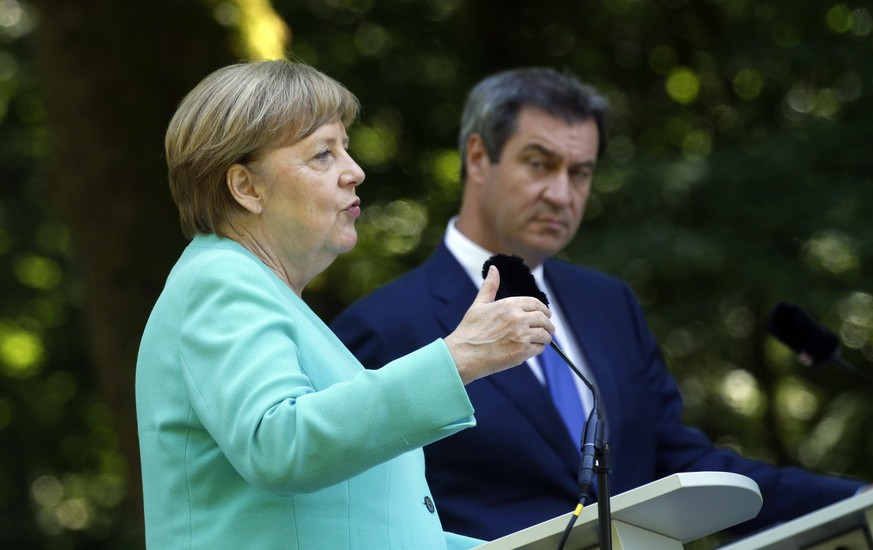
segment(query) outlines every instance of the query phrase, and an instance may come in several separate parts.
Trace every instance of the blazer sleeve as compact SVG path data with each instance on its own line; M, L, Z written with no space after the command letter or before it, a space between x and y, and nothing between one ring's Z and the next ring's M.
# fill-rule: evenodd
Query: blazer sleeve
M363 369L323 324L315 328L311 319L293 311L293 303L279 295L276 286L254 262L235 261L202 267L187 289L181 333L180 354L183 378L196 415L235 468L252 484L279 493L311 492L343 481L389 459L472 425L472 407L448 350L441 339L374 372ZM325 372L337 381L318 388L312 379L325 379Z

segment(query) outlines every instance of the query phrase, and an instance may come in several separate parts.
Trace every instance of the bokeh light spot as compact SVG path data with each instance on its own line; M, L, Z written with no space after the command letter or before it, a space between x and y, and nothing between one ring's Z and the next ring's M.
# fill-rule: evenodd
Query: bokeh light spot
M671 72L666 81L665 87L669 96L675 101L682 104L687 104L691 103L697 98L700 87L700 82L696 73L688 67L678 67Z

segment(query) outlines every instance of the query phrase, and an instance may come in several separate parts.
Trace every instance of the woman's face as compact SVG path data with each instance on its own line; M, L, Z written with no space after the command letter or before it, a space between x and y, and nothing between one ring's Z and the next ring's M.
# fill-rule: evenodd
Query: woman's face
M306 138L271 150L248 165L255 190L261 199L261 245L266 245L266 253L287 271L294 271L308 279L324 269L339 255L352 249L358 239L354 225L361 212L360 201L356 194L356 188L365 178L364 172L347 153L348 137L342 122L336 120L320 127Z

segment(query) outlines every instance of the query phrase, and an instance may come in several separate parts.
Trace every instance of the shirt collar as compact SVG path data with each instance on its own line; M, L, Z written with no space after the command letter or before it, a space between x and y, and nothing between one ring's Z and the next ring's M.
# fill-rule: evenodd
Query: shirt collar
M480 246L459 231L455 225L457 215L449 220L444 239L446 246L454 256L477 288L481 286L483 280L482 269L484 264L494 253ZM542 264L531 270L531 271L540 289L546 290Z

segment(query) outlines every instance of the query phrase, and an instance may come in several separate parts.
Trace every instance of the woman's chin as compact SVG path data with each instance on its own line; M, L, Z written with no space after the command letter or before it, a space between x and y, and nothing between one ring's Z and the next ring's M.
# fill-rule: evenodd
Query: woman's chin
M343 254L353 250L356 245L357 241L357 237L356 233L352 235L343 239L338 245L336 249L338 254Z

